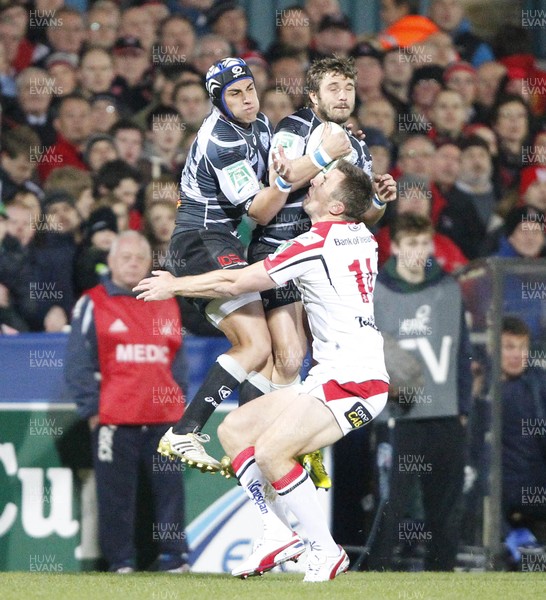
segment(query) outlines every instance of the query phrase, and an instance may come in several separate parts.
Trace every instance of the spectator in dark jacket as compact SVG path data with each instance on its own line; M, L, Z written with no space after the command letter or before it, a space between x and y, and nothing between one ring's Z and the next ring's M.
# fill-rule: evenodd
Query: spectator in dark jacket
M500 225L500 220L495 213L498 201L493 186L493 165L487 142L478 136L472 136L461 142L461 166L458 178L453 188L445 194L447 205L443 208L438 221L438 230L456 243L469 261L482 256L485 252L484 244L487 233Z
M531 116L529 108L521 96L517 95L507 95L500 98L493 107L491 113L491 125L497 135L499 152L499 172L501 189L503 193L517 187L519 183L519 174L523 164L523 146L528 143L531 129Z
M473 448L472 459L478 468L478 483L487 481L489 460L486 436L491 426L491 400L502 402L502 496L503 538L509 553L509 566L514 567L520 562L522 547L537 551L537 537L540 543L545 544L544 523L546 519L545 487L546 483L546 441L544 435L546 423L546 373L541 365L540 352L531 349L531 331L525 322L517 317L509 315L503 317L501 335L501 399L487 399L487 383L484 376L478 379L476 404L481 406L481 418L473 423ZM485 491L482 485L477 494L484 495Z
M79 238L80 218L75 208L75 199L64 191L47 193L43 203L43 218L38 231L28 247L28 258L31 270L30 294L38 305L30 326L33 331L61 331L68 323L68 319L75 302L73 279L74 259ZM46 316L49 322L45 323Z
M137 112L145 108L153 100L153 78L151 69L152 65L149 55L138 38L131 36L125 36L118 39L113 47L114 67L116 75L112 83L111 88L113 95L117 97L121 104L128 108L130 112Z
M524 206L512 209L507 215L502 230L504 234L500 239L498 252L495 256L510 258L537 258L544 255L546 238L545 233L545 214L531 206Z
M530 332L524 322L515 317L504 317L503 322L501 340L502 397L503 411L502 459L503 467L503 503L504 515L514 523L529 523L536 519L546 521L546 504L544 500L546 480L546 440L544 436L544 429L546 425L546 372L540 366L538 358L532 359L530 348ZM529 502L529 496L533 495L532 489L544 491L534 493L543 496L536 502ZM534 356L539 356L540 352L534 352Z
M1 140L0 161L0 200L5 202L11 198L18 192L29 191L43 198L43 193L39 186L33 182L32 178L37 162L41 160L41 149L39 137L28 126L19 126L3 133Z
M84 238L77 251L74 270L75 284L75 292L78 298L81 293L98 285L108 273L107 256L118 232L117 219L115 214L109 206L101 206L92 211L91 215L84 225Z
M17 238L11 236L7 233L9 216L4 205L0 201L0 333L14 333L24 331L28 331L29 327L24 318L25 313L31 309L31 301L29 291L30 274L23 249Z
M3 118L10 127L18 125L26 125L32 128L39 137L41 145L48 146L54 143L56 135L50 109L52 100L56 92L56 82L45 70L34 67L29 67L20 72L16 79L17 97L13 100L5 103Z
M125 204L129 210L130 228L135 230L139 230L141 225L141 213L137 210L136 205L137 196L141 179L139 171L132 167L124 161L120 159L105 163L99 170L95 178L93 194L96 200L99 200L110 194L114 196Z
M507 215L503 227L498 230L502 233L499 239L499 250L493 255L500 258L523 259L535 259L545 255L546 251L545 214L530 206L524 206L512 209ZM539 288L543 283L537 280L537 275L533 270L517 272L509 269L504 277L503 290L503 312L510 314L518 314L526 323L534 340L544 340L546 333L546 304L544 300L544 291Z

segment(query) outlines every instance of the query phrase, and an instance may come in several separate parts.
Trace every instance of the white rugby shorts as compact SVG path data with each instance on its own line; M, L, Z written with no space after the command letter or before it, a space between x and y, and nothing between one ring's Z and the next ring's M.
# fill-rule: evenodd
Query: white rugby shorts
M363 381L338 382L335 378L334 373L315 373L311 371L308 377L300 385L300 391L315 397L321 401L329 408L341 429L344 435L369 423L380 414L387 402L389 383L382 380L374 379Z

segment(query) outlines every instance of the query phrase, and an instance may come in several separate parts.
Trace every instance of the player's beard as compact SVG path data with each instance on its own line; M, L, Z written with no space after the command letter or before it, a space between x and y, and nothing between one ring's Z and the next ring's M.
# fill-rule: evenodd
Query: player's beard
M347 121L354 108L354 105L351 109L350 103L348 109L342 113L340 110L330 110L321 102L320 98L317 98L318 102L316 111L318 115L322 121L331 121L336 123L340 125L344 125Z

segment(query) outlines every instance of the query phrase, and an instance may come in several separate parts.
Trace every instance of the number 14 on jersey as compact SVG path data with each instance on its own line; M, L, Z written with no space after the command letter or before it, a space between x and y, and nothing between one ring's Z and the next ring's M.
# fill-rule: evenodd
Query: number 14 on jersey
M366 258L366 273L364 274L361 268L360 260L356 260L351 263L348 268L355 276L359 292L360 292L363 302L368 303L371 301L371 296L373 292L373 276L371 262L371 258Z

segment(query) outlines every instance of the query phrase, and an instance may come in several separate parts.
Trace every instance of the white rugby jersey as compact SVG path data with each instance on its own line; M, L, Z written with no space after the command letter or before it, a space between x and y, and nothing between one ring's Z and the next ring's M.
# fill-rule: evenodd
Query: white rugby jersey
M335 221L318 222L306 233L283 245L265 260L264 265L271 278L279 285L293 279L301 293L313 337L313 358L317 361L320 370L334 371L337 381L365 381L369 379L381 379L388 381L383 355L383 338L375 326L373 302L373 293L377 271L377 244L374 237L364 224Z
M257 240L277 246L285 241L290 240L309 230L311 224L309 218L303 209L303 201L310 186L307 185L289 194L287 201L278 214L265 226L256 226L253 235L253 240ZM282 144L288 159L295 159L305 155L307 142L311 134L322 122L311 108L303 108L281 120L275 129L271 149L275 149ZM368 176L372 177L372 161L367 144L347 131L352 147L350 162L363 170Z
M192 144L182 173L180 185L180 197L176 220L175 232L206 228L225 227L234 232L261 186L261 182L266 180L267 170L267 161L272 132L270 122L264 114L258 113L257 120L246 129L226 119L218 109L214 108L199 130L196 138Z

